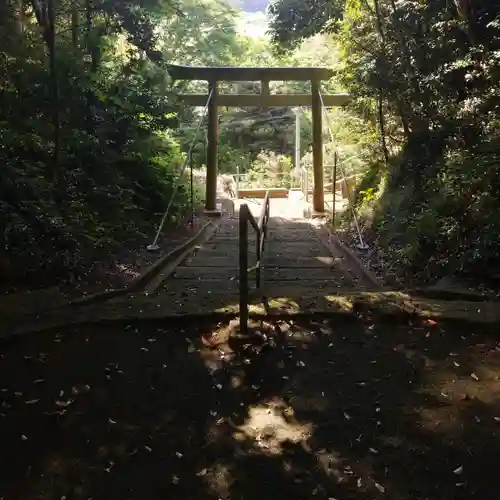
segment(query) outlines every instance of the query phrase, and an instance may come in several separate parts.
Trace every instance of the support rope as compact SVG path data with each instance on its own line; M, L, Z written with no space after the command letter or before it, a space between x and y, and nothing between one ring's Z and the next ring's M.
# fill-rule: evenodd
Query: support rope
M160 248L157 243L170 209L180 186L180 181L184 174L185 169L190 162L192 151L197 139L203 122L207 114L208 106L212 97L213 89L209 95L201 116L198 121L194 136L192 140L186 156L186 158L181 168L178 180L174 187L174 190L168 203L164 214L159 225L157 232L152 244L148 245L147 249L151 251L156 251Z
M358 235L359 241L359 248L364 250L367 249L367 245L364 242L361 233L357 217L354 208L352 197L347 184L346 177L346 173L342 161L339 161L338 165L339 165L346 187L348 202L355 224ZM334 136L332 131L331 122L326 110L321 92L319 92L321 102L331 142L334 144L334 150L335 148L335 141ZM331 187L335 190L335 185ZM332 210L335 211L335 205Z

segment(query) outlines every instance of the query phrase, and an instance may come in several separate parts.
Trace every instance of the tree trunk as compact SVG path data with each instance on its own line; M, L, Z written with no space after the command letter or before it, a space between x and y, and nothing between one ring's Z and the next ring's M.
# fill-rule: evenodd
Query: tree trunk
M401 52L406 69L408 85L417 102L420 98L423 103L427 117L431 116L430 107L430 102L428 97L421 87L421 83L418 76L418 70L412 62L412 58L408 46L408 37L405 36L401 22L396 12L397 8L394 0L391 0L392 16L393 14L395 20L394 23ZM409 105L404 106L410 109L412 128L423 127L429 130L429 118L425 119L421 113L416 113ZM426 125L423 125L425 121Z
M79 41L79 17L78 4L78 0L72 0L71 11L71 22L72 44L75 51L78 47Z
M86 0L86 9L85 7L86 15L86 53L87 57L92 57L92 13L92 0ZM90 87L90 79L89 77L88 82L89 87L87 91L86 116L86 122L87 134L92 135L94 131L93 128L93 113L92 109L93 101L93 93ZM92 72L94 66L92 63L89 76Z
M55 19L55 0L48 0L47 7L47 15L46 38L49 55L50 79L52 98L52 117L54 130L53 135L54 146L53 153L53 174L55 184L59 187L62 180L59 163L60 153L60 126L59 93L58 71L56 57Z
M410 106L405 101L394 95L398 110L402 123L404 133L407 139L410 134L409 120L412 120L413 113ZM382 52L385 62L389 63L387 56L386 41L379 0L374 0L376 20L376 25L382 44ZM402 53L408 56L408 53L405 46L401 48ZM406 60L407 66L410 65L411 70L411 66L409 60ZM402 45L401 33L399 33L400 37L399 41ZM394 10L395 8L394 2L392 0L393 8ZM381 105L379 97L379 106ZM413 70L409 72L413 74Z
M24 31L23 16L23 5L22 0L0 0L0 25L7 28L9 35L14 34L18 36L22 35ZM12 43L18 43L16 41Z
M379 89L378 104L378 116L380 135L381 145L383 152L386 165L387 167L389 163L389 156L387 146L385 130L385 123L383 109L383 89L381 88Z
M14 21L15 29L16 33L21 36L24 32L24 13L23 0L11 0L12 9Z
M410 134L410 128L409 126L407 117L403 109L403 107L399 99L396 103L397 113L398 114L401 121L402 126L404 135L406 140L409 138Z

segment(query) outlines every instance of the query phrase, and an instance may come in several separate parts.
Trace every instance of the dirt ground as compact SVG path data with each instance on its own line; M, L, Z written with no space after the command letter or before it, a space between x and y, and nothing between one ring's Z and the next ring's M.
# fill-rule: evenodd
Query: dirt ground
M274 325L263 325L264 336L226 339L223 325L143 324L95 326L3 341L0 346L0 499L275 499L279 498L312 499L497 499L500 488L497 459L500 455L500 346L494 335L450 325L445 329L439 324L398 325L366 317L351 320L283 321ZM218 346L207 345L206 337L217 331Z

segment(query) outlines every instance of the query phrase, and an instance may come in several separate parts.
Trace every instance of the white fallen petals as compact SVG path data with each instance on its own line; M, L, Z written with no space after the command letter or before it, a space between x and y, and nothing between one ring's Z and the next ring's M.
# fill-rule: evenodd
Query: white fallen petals
M345 419L350 420L351 418L348 414L344 412L344 415Z
M463 466L460 466L458 467L454 470L453 471L454 474L458 475L463 473Z
M377 490L382 493L385 493L385 487L380 484L376 482L375 481L374 485Z
M63 408L67 407L73 403L73 400L70 399L66 401L61 401L57 400L55 403L57 407L62 408Z
M475 373L471 373L470 377L471 375L471 379L472 378L477 381L479 380L479 378Z

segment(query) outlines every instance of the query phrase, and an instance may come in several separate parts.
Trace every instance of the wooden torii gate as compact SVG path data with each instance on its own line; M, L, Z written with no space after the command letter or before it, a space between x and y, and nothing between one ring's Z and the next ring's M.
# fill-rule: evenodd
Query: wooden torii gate
M326 68L296 67L271 67L267 68L249 67L194 67L170 65L168 71L173 80L195 80L208 82L208 94L184 94L180 96L183 101L192 106L205 106L210 95L208 106L208 135L207 158L206 193L205 213L215 215L219 214L216 208L219 131L217 107L255 107L312 106L313 140L313 171L314 177L313 210L318 215L324 214L323 148L322 139L322 98L325 107L345 105L349 100L349 94L339 94L321 95L320 90L320 81L331 79L333 72ZM227 82L246 81L261 81L261 94L218 94L218 83L222 81ZM271 94L269 88L269 81L311 81L312 92L308 94L291 93Z

